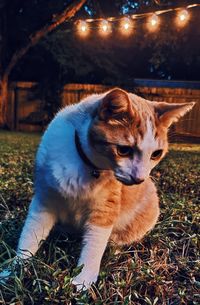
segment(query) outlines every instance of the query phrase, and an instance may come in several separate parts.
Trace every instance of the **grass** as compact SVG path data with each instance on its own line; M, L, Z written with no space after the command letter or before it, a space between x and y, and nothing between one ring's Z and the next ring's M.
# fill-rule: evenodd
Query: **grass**
M0 294L0 304L73 304L121 304L125 305L134 304L160 304L164 305L195 304L200 304L200 283L199 270L200 266L199 257L198 234L200 210L198 204L199 183L197 179L200 173L200 145L173 145L167 157L154 171L159 191L161 211L160 219L154 230L150 233L139 243L135 243L128 247L124 247L117 251L115 246L108 246L101 265L101 272L97 285L92 287L89 292L79 293L75 292L71 284L71 279L79 271L75 268L80 250L80 243L54 231L33 259L25 263L25 267L14 273L9 281L1 285ZM6 267L12 260L19 236L32 195L34 155L41 136L35 135L18 133L0 132L0 139L0 270Z

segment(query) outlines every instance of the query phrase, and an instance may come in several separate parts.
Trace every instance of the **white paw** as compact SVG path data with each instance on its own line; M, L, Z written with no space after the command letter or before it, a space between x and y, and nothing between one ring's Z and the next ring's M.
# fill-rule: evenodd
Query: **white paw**
M12 270L8 268L6 269L1 272L0 273L0 282L1 284L5 284L8 279L9 281L9 277L10 278L12 274Z
M83 270L80 274L73 279L72 284L76 285L78 291L85 290L89 289L91 285L97 281L98 276L98 272L86 271Z
M0 273L0 283L4 284L10 279L14 276L18 269L22 264L22 260L18 257L17 256L12 260L13 261L9 263L7 268L6 268L1 272Z

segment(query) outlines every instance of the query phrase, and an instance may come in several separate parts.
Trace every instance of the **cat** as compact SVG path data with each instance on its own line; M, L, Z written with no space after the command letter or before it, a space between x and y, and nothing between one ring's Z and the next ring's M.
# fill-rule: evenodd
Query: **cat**
M108 242L112 241L119 245L126 245L139 240L155 226L159 216L159 201L156 189L149 175L151 171L165 155L168 149L167 132L170 125L175 122L193 107L195 103L173 104L149 101L119 88L115 88L105 93L91 95L77 104L68 106L59 112L49 125L43 136L36 156L35 179L35 191L20 238L17 252L19 257L26 258L36 253L41 241L46 239L50 231L58 221L67 225L75 232L81 232L83 236L83 245L78 264L83 266L82 271L73 280L73 284L79 287L89 288L97 279L103 254Z

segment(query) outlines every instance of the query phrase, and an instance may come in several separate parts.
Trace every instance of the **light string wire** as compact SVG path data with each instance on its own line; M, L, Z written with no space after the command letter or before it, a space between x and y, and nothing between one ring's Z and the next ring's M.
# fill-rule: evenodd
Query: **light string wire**
M190 9L196 7L200 7L200 4L196 3L198 4L192 4L182 7L169 8L167 9L159 10L151 12L141 13L137 14L133 14L127 15L129 14L125 14L122 16L116 17L98 18L94 18L80 19L82 20L89 23L94 22L103 21L101 20L114 21L119 21L123 18L127 17L132 19L136 19L145 18L154 15L154 14L159 15L175 11L178 11ZM76 20L75 23L76 24L81 20Z
M94 18L78 19L73 22L77 31L82 37L86 37L89 33L92 27L91 28L92 23L96 25L98 23L97 29L98 27L100 33L105 36L112 32L112 23L119 22L119 27L121 32L126 35L130 34L135 26L133 25L134 21L139 20L146 18L148 26L148 30L153 32L157 29L160 24L160 20L159 16L167 13L176 12L177 14L176 22L177 26L182 27L186 25L190 18L189 9L200 7L200 4L196 3L197 4L190 4L183 7L165 8L167 9L153 11L144 13L132 14L127 14L120 16L116 17L98 18Z

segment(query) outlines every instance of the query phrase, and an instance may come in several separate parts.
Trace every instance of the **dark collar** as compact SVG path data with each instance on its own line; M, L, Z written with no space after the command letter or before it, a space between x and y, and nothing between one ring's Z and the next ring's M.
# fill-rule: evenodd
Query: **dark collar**
M100 176L100 171L89 159L83 150L77 131L75 129L75 143L77 151L79 155L82 160L87 166L91 168L91 175L96 178L99 178Z

